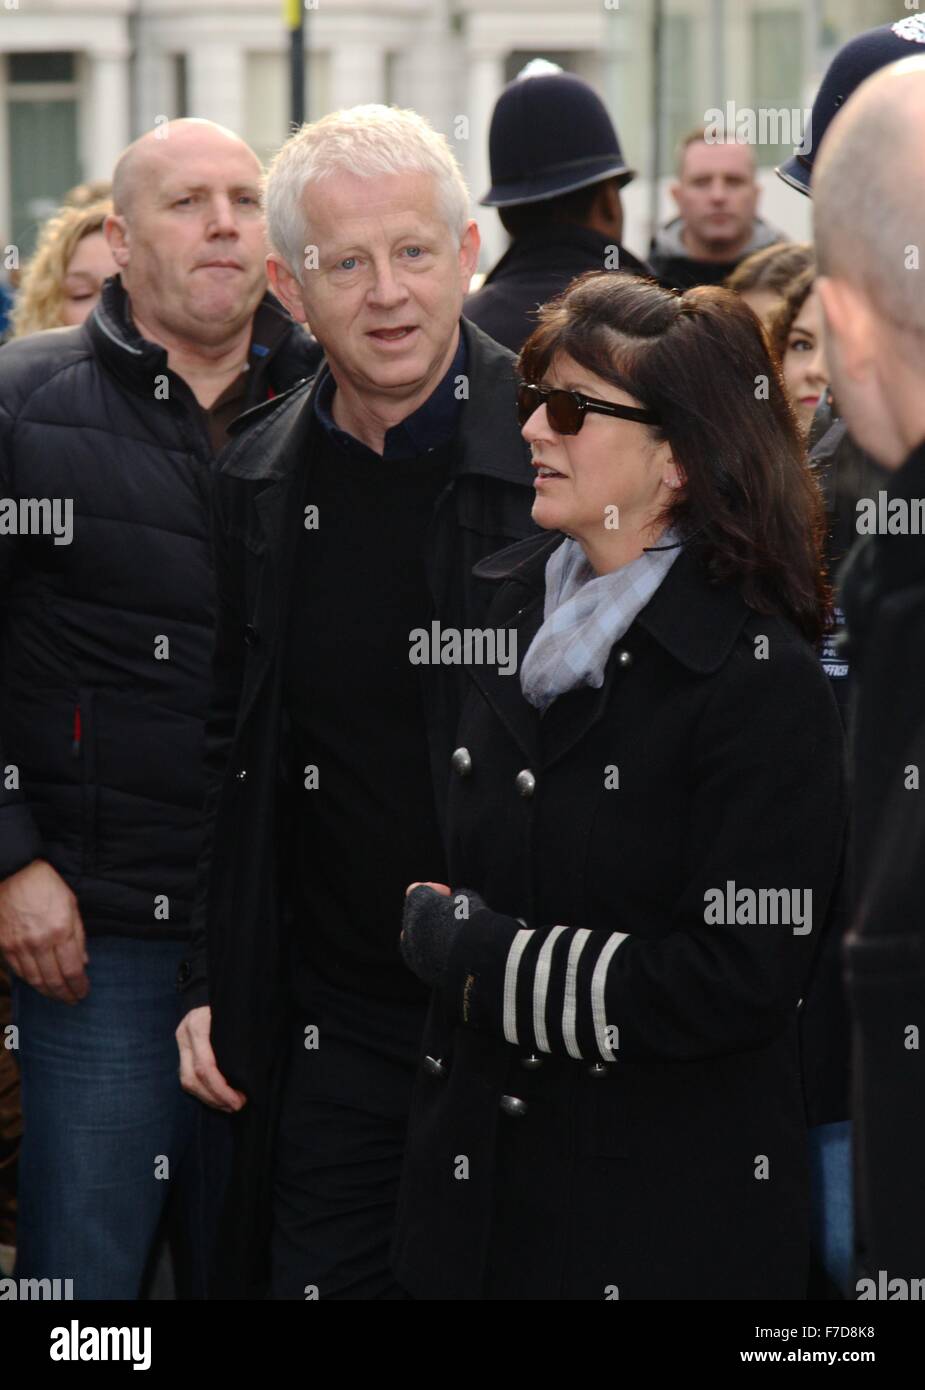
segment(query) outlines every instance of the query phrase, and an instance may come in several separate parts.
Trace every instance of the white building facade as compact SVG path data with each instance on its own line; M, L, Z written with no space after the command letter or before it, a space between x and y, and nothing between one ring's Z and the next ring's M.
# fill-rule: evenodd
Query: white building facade
M475 199L489 187L487 137L492 108L502 88L531 57L542 56L589 79L606 99L617 124L627 160L641 175L625 192L628 246L644 255L653 218L669 211L666 190L674 142L715 105L806 107L832 52L853 33L908 13L903 0L372 0L306 0L307 114L312 119L339 107L374 101L410 106L424 113L454 144ZM193 115L211 118L241 133L265 159L285 140L289 125L289 40L280 0L0 0L0 242L30 247L36 227L68 188L81 181L107 177L123 145L165 117ZM772 176L782 149L759 149L766 215L796 237L808 232L808 203ZM494 212L481 214L486 264L499 253L505 240ZM660 177L652 190L656 127L660 138ZM662 83L654 83L658 52Z

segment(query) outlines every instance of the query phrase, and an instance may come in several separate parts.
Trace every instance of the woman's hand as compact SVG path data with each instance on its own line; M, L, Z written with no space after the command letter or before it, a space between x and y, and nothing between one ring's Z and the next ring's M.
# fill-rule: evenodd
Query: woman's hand
M439 984L445 975L451 950L460 929L471 913L486 906L480 896L471 890L461 889L453 893L446 884L419 882L410 885L406 892L400 947L405 964L424 982L433 985Z

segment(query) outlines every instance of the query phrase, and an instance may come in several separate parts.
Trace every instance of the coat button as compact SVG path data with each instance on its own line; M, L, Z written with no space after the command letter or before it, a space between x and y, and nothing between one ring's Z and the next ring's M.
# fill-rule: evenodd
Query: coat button
M601 1062L595 1062L588 1067L588 1075L595 1078L603 1077L607 1075L607 1065Z
M528 1108L525 1101L514 1096L508 1095L503 1095L500 1100L500 1108L503 1113L512 1117L521 1117L525 1115Z
M632 663L633 659L631 652L626 649L622 649L618 654L617 660L620 666L627 669Z
M245 781L247 777L247 773L246 769L242 768L237 771L235 775L237 780L241 782Z
M180 964L177 971L176 984L179 989L188 982L191 976L192 970L191 964L188 960L184 960Z
M542 1066L543 1059L534 1053L520 1059L522 1067L528 1070L535 1070Z
M523 769L515 776L515 785L517 790L521 797L528 798L532 796L535 790L536 782L534 775L529 769Z
M423 1067L428 1074L436 1078L441 1078L446 1077L447 1069L442 1060L428 1055L423 1058Z
M244 631L244 639L247 646L252 647L257 645L259 639L256 627L252 624L246 624Z
M472 759L468 749L464 747L459 747L453 753L451 759L451 764L452 770L462 777L469 775L472 769Z

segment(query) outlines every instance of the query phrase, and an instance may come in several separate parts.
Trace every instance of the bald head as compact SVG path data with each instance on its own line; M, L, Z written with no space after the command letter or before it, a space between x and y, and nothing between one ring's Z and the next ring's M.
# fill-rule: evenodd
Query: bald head
M165 174L173 173L186 162L208 157L213 153L221 155L234 149L240 160L252 166L254 183L259 183L262 171L258 158L246 143L231 130L208 120L196 118L181 118L160 125L137 139L124 150L115 167L112 184L112 198L115 214L130 218L137 190L161 180Z
M925 125L925 59L916 57L883 69L860 86L830 126L815 162L812 186L818 265L817 293L823 308L827 357L835 399L856 441L886 467L896 469L925 438L925 267L921 264L925 231L925 150L919 136Z
M114 212L106 220L105 232L131 304L131 313L142 335L162 344L182 342L207 351L220 351L244 332L265 289L265 230L260 204L261 166L253 150L233 132L206 120L185 119L166 123L137 140L123 153L114 171L113 192Z
M820 273L845 280L867 293L878 312L898 326L925 335L925 146L920 138L925 126L925 57L916 57L885 67L862 84L830 126L816 159L812 181L815 233Z

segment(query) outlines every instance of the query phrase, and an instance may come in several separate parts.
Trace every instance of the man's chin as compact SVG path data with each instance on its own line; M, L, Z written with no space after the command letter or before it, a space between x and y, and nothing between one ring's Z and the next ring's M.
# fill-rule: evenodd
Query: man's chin
M240 285L227 287L215 286L210 293L195 296L191 304L192 312L197 322L205 326L211 325L217 332L232 330L251 317L264 294L261 287L246 289Z

